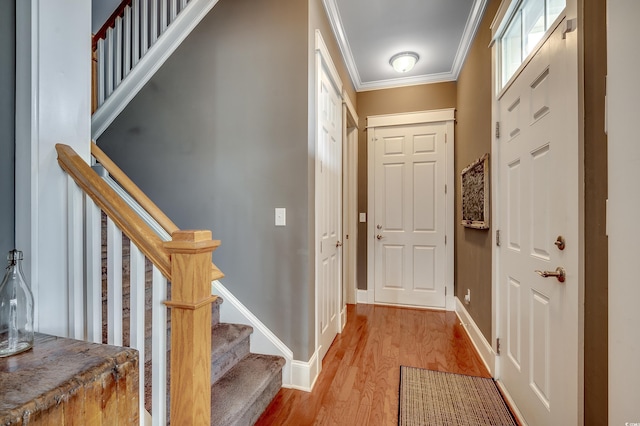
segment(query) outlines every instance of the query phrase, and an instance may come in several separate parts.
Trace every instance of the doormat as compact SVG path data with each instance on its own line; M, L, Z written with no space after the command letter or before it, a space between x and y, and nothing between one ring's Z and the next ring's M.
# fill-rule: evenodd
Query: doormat
M441 372L405 366L401 366L400 377L399 406L399 426L436 425L479 425L518 426L500 393L493 379Z

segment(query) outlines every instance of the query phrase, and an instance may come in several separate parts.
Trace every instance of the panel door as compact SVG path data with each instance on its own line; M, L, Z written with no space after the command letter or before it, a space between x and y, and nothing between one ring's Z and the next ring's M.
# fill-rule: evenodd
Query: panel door
M383 303L445 308L445 273L446 261L445 238L445 164L446 158L445 147L446 123L432 123L428 124L375 128L374 137L375 161L375 209L374 213L375 229L375 302Z
M323 67L320 77L318 124L318 143L317 202L316 213L319 225L318 294L319 301L320 357L323 358L338 332L340 305L342 268L340 244L342 213L342 103L339 94Z
M502 231L498 272L500 321L499 334L501 341L500 378L527 422L533 425L560 425L577 424L579 361L578 327L579 281L579 210L577 107L577 69L571 66L572 58L561 30L561 24L544 44L501 98L499 102L501 133L499 140L499 205ZM539 273L554 272L559 267L567 271L564 283L552 276L544 277ZM566 242L564 248L560 243L560 238Z

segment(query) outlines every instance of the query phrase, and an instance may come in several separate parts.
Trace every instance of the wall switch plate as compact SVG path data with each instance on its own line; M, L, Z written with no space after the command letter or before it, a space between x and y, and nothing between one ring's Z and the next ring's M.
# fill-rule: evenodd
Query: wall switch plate
M275 208L275 226L286 226L286 208Z
M360 214L359 212L359 222L362 223L366 223L366 214L365 212L361 212Z

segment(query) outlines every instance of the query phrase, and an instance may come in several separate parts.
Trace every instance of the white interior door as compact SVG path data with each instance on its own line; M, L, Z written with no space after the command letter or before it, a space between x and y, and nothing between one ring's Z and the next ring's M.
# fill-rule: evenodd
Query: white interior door
M375 227L373 236L375 271L375 302L384 303L444 308L446 304L446 270L447 266L446 235L446 140L447 124L443 122L374 128L374 214L373 219Z
M532 425L578 425L580 393L579 301L580 273L580 206L578 116L576 34L563 38L562 23L555 30L499 100L500 137L497 143L499 154L499 210L502 245L497 249L499 297L500 379L527 422ZM556 273L556 268L563 268L566 274L564 282L552 276L544 277L535 271Z
M316 173L316 211L318 227L318 260L317 264L318 284L318 299L320 338L320 359L323 358L339 330L339 323L342 267L341 263L342 183L342 102L338 91L325 67L322 66L319 75L318 112L318 131Z

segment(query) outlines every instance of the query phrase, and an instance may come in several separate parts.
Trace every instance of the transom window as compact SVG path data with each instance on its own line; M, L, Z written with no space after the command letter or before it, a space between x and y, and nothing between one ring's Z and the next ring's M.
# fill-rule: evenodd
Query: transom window
M566 0L523 0L517 8L503 34L500 38L502 67L501 72L501 87L505 86L510 79L543 37L547 31L564 9L566 5Z

